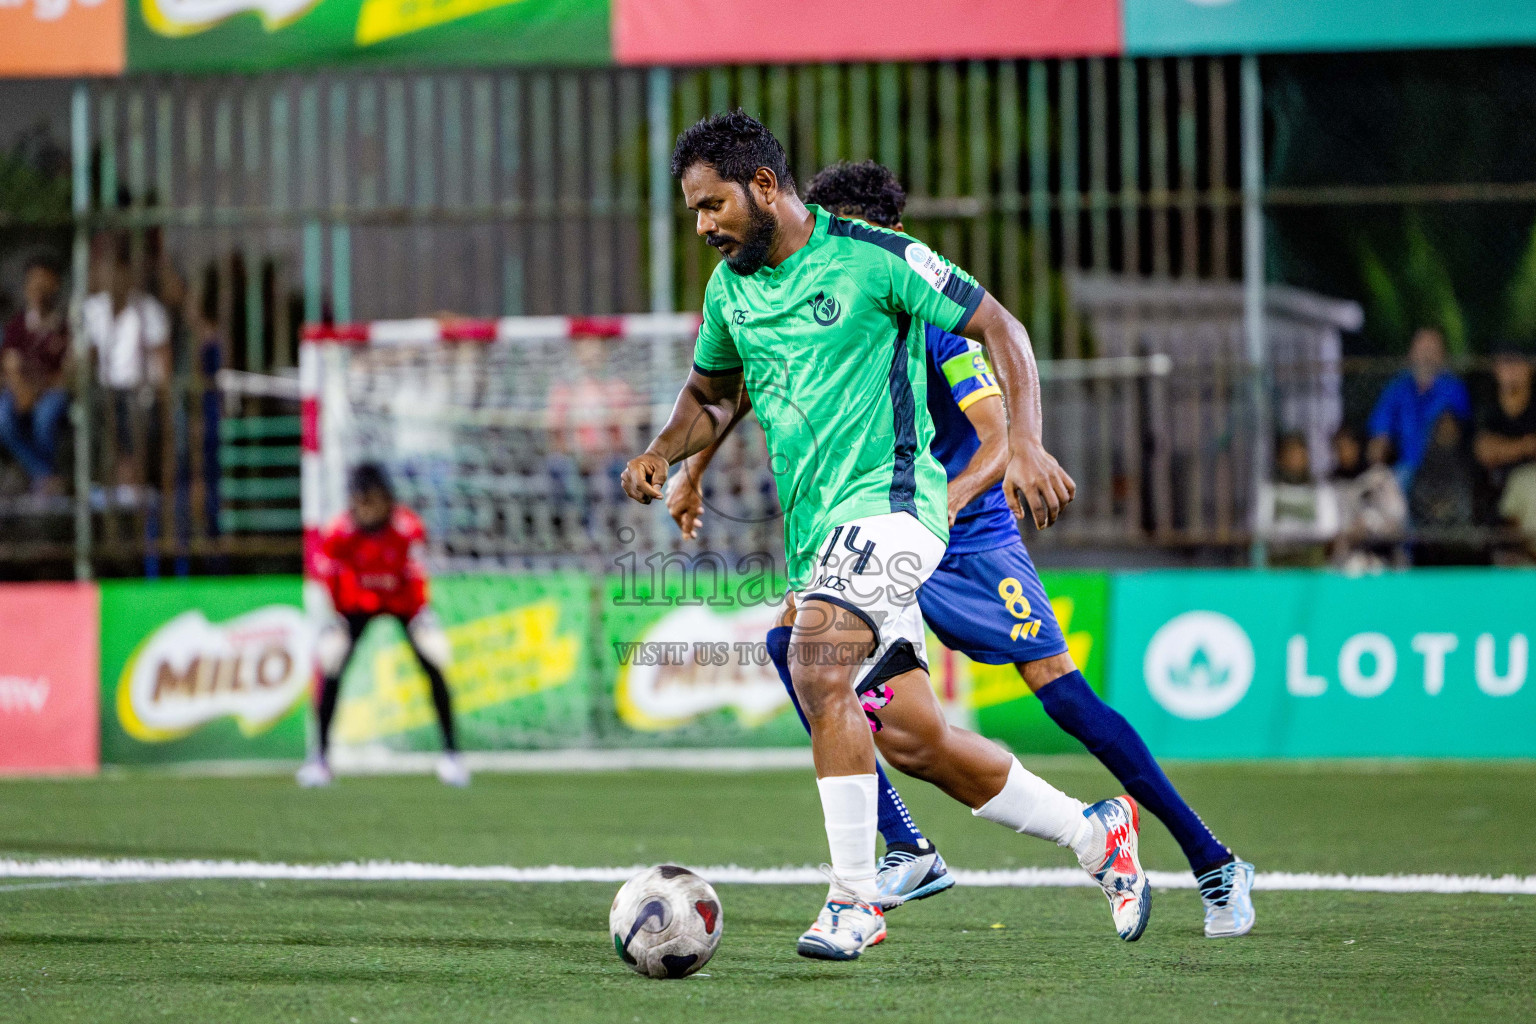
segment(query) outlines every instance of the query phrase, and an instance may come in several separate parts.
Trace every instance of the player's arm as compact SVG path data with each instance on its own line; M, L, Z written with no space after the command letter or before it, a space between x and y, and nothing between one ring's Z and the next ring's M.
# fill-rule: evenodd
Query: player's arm
M748 392L743 387L739 394L736 411L713 442L697 453L684 460L679 472L670 476L665 486L665 500L668 511L686 539L696 539L703 514L703 504L701 484L703 475L729 434L752 408Z
M1474 444L1474 455L1478 462L1488 469L1498 469L1536 457L1536 435L1510 437L1494 433L1485 429L1477 434Z
M724 436L725 431L736 415L743 386L743 376L740 368L721 373L705 373L696 365L690 372L667 422L643 453L629 461L621 476L621 483L626 493L635 500L648 504L654 499L662 497L670 466L703 450Z
M1044 529L1053 523L1075 494L1075 483L1044 447L1039 374L1028 334L1023 325L989 294L984 296L968 321L958 327L957 332L983 344L1001 385L1007 418L1009 458L1004 476L1005 499L1016 517L1023 518L1027 508L1037 528Z
M952 526L960 510L1003 478L1008 464L1009 451L1007 421L1001 396L991 393L964 407L963 412L978 435L979 447L963 470L948 483L949 522Z

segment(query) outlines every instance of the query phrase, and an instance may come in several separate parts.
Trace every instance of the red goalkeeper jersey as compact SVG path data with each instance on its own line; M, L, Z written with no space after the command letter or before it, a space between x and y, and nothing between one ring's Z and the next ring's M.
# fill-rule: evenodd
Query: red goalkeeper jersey
M341 514L326 527L321 538L321 556L316 567L320 579L328 586L336 611L343 614L382 613L410 618L422 609L428 601L427 573L419 555L426 538L424 527L415 513L398 504L388 524L378 531L360 531L348 513Z

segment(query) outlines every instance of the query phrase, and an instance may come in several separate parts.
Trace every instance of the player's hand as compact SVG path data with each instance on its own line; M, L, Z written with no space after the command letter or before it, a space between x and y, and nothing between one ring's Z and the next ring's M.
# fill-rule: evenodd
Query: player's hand
M654 499L665 496L662 488L668 477L668 461L658 454L648 451L629 461L621 475L621 485L629 497L644 504L649 504Z
M682 471L668 479L665 486L665 500L668 512L680 528L685 539L696 539L704 510L702 495L696 474L685 464Z
M1038 529L1044 529L1053 524L1063 509L1075 496L1075 482L1043 447L1037 444L1028 444L1012 450L1004 480L1004 495L1015 518L1031 517Z

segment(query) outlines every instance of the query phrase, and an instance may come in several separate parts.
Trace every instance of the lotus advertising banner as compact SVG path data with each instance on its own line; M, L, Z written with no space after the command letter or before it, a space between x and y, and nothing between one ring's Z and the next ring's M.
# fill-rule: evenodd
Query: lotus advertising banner
M1472 46L1527 43L1536 37L1536 5L1525 0L1236 0L1124 0L1125 52L1135 55L1384 49Z
M1158 572L1117 577L1113 595L1114 644L1111 674L1113 704L1135 724L1157 755L1198 758L1381 756L1536 757L1536 680L1531 680L1530 641L1536 627L1536 572L1421 570L1410 573L1357 578L1310 572Z
M591 738L594 667L590 649L592 584L585 574L567 572L532 575L476 575L437 578L431 585L431 604L451 643L452 662L445 673L453 698L459 743L466 750L561 747L585 744ZM343 681L332 741L342 746L431 751L440 749L440 739L426 681L399 626L392 620L376 620L361 640Z
M101 583L101 745L103 763L124 764L251 758L298 758L304 753L307 706L313 677L313 629L302 608L302 586L299 577L253 577Z
M281 68L367 62L401 65L599 65L609 63L608 0L440 0L425 3L414 0L128 0L128 68L133 71L204 73L264 71Z

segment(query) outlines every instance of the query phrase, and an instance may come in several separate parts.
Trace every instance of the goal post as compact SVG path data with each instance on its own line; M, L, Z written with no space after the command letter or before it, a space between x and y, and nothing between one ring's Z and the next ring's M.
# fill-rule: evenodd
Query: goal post
M519 570L584 563L612 548L626 525L637 532L626 547L653 540L656 550L673 546L654 516L638 515L619 502L617 472L664 419L688 370L699 319L695 314L643 314L608 317L421 318L305 328L300 353L303 432L303 518L307 554L311 554L323 524L345 507L345 474L361 460L380 462L391 475L401 499L419 513L428 529L430 567L437 572ZM734 479L721 489L734 494L742 489Z

